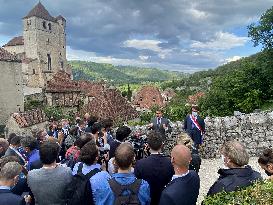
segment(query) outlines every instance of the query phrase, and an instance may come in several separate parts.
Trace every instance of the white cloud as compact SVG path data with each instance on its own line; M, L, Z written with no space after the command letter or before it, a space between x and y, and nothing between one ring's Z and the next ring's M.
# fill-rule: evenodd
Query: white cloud
M151 57L149 56L140 55L139 58L144 61L149 59Z
M198 10L193 8L192 8L188 10L189 14L193 17L195 18L205 20L203 19L208 17L208 13L207 13L203 11Z
M141 40L133 39L131 40L127 40L123 43L124 45L124 47L130 47L135 48L139 50L147 49L150 50L157 52L160 52L161 50L161 48L157 45L161 43L161 41L155 40Z
M245 44L249 39L248 37L241 37L234 35L235 34L220 31L215 34L215 38L212 40L207 42L193 41L192 45L191 43L191 48L202 49L221 50L227 50L235 47L244 46Z
M232 57L228 58L225 60L228 64L228 62L236 61L242 58L242 56L234 56Z
M164 49L159 46L159 44L163 42L156 40L143 40L133 39L131 40L127 40L123 43L124 47L128 47L135 48L139 50L145 50L145 49L153 51L157 53L158 53L158 57L162 58L160 59L165 59L168 54L172 52L172 50L170 49Z

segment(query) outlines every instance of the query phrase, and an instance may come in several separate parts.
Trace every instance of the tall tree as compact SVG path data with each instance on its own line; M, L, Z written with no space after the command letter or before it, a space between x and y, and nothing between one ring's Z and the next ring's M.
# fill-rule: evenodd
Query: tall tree
M260 17L258 24L253 23L248 26L248 31L249 29L248 35L252 40L254 44L255 47L259 45L260 44L262 45L264 49L272 49L273 47L273 7L269 9Z

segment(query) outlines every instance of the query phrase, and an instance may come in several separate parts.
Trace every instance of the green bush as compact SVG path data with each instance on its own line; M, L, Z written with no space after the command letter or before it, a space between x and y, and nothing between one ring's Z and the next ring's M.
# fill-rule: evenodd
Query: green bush
M55 120L59 121L59 120L63 119L67 119L71 122L73 122L75 114L73 111L65 111L64 108L60 107L55 107L51 106L53 107L46 107L43 109L46 115L49 119L52 118Z
M40 101L36 99L28 99L30 100L26 100L24 104L24 107L26 111L29 110L35 109L43 107L43 102Z
M264 180L266 181L257 182L253 185L237 191L233 192L221 192L216 194L212 196L206 197L204 201L203 200L203 205L272 205L273 203L273 181L271 180Z

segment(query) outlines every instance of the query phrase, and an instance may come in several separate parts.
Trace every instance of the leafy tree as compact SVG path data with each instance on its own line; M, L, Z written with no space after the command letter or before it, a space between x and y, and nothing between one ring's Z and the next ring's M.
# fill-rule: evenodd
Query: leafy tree
M248 36L251 37L255 47L259 45L260 44L266 49L271 49L273 46L273 7L269 9L261 16L259 21L257 25L253 23L248 26L248 31L249 29Z

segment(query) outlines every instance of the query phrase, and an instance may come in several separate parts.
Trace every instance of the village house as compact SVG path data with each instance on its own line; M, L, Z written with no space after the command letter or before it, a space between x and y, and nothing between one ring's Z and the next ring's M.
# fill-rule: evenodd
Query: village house
M65 18L61 16L53 17L40 2L23 18L23 35L15 37L0 48L0 69L3 74L0 75L0 95L2 96L0 102L0 128L7 124L6 133L14 130L18 133L27 133L31 127L39 125L45 125L47 120L43 117L37 117L42 120L36 120L35 116L44 116L43 111L38 109L34 110L25 110L24 104L30 98L39 98L45 106L61 107L71 111L88 112L96 116L101 119L106 118L111 118L114 120L127 120L132 119L138 116L137 112L126 100L119 91L99 82L73 81L72 70L66 59L66 22Z
M161 92L160 89L154 86L150 85L145 85L147 86L143 86L138 92L137 91L133 97L133 103L135 107L139 110L147 110L151 109L154 106L163 107L175 96L175 92L170 88L166 89L165 91Z

